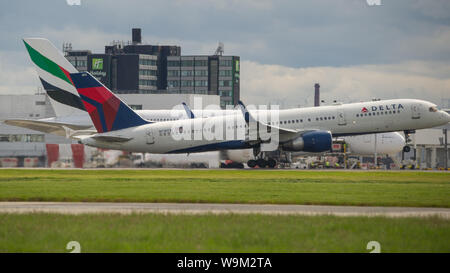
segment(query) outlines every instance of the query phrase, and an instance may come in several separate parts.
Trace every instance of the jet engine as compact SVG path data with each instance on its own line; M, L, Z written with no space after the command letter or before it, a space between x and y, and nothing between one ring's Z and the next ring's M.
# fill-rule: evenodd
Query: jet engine
M305 133L301 136L282 144L283 150L288 151L296 151L317 152L322 152L331 150L332 146L332 134L328 131L314 131Z

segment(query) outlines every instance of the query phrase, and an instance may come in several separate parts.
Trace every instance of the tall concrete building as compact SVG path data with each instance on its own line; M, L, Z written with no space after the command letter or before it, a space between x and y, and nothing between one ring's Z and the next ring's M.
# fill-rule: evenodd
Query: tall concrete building
M216 95L220 95L220 106L224 108L228 105L236 105L240 97L240 59L236 56L220 56L216 55L210 56L205 56L199 55L197 56L170 56L167 58L168 62L168 75L167 80L169 93L190 93Z
M127 43L119 42L114 42L110 45L105 46L105 52L100 54L93 53L89 50L72 50L71 46L64 46L66 57L79 71L88 71L95 76L106 86L116 93L163 94L207 94L220 96L220 106L236 105L240 97L239 64L240 58L236 56L222 56L223 52L213 55L181 56L181 47L174 45L150 45L142 43L141 29L132 29L132 41Z

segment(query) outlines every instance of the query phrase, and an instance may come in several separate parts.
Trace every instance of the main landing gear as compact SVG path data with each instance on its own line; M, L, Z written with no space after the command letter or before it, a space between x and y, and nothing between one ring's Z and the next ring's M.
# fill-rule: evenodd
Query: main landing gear
M247 163L247 164L250 168L254 168L257 166L260 168L267 168L265 167L271 168L275 168L277 164L277 162L276 160L272 158L268 158L267 160L262 158L260 158L256 160L249 160Z
M261 152L259 148L254 148L253 152L256 159L257 160L249 160L247 163L247 165L251 168L259 167L260 168L275 168L277 164L277 162L275 159L271 158L265 156L264 152Z

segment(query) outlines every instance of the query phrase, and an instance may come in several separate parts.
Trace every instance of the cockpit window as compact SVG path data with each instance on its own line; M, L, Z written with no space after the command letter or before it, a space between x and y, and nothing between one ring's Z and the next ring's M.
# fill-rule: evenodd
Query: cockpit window
M430 113L431 112L437 112L438 110L436 107L432 106L429 108Z

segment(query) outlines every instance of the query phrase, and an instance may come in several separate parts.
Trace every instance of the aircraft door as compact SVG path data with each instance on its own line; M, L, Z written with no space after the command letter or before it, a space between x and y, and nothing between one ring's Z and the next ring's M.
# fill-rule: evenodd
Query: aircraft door
M414 104L411 106L412 114L412 119L420 119L421 115L421 108L419 104Z
M339 109L337 114L338 124L338 125L342 125L342 126L347 124L346 122L344 110L343 109Z
M155 143L155 139L153 133L154 132L150 129L149 128L146 132L146 136L145 134L146 140L146 144L153 144Z

